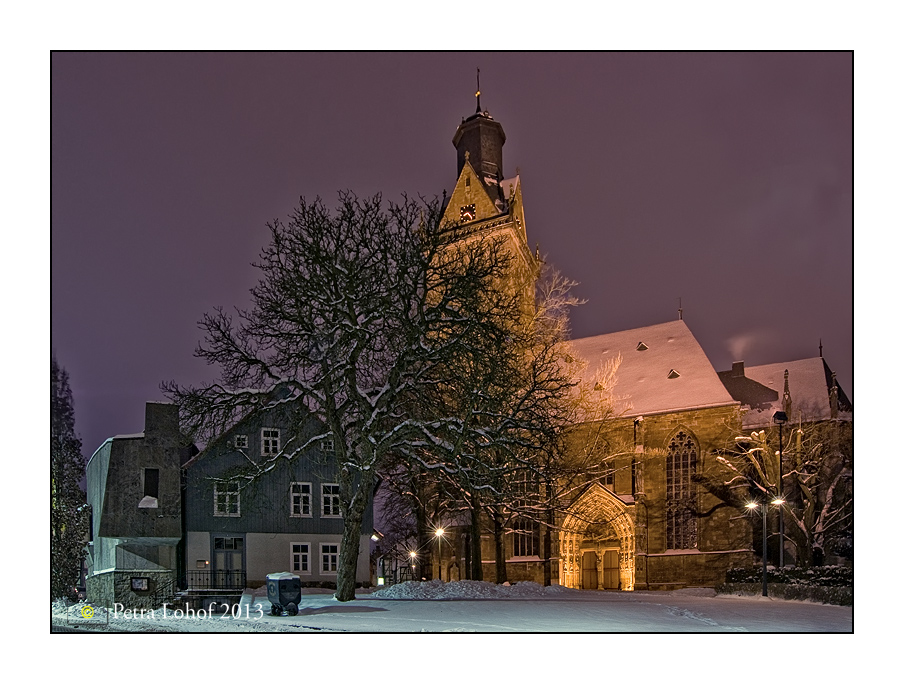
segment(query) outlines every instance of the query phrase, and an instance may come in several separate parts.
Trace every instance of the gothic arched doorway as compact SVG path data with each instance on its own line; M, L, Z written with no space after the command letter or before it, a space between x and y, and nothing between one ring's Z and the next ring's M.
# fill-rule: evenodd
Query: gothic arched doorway
M560 563L560 581L563 586L574 588L587 588L612 587L616 580L615 569L616 555L618 588L628 591L633 590L635 569L635 528L632 512L624 502L611 492L598 484L594 484L578 497L568 510L559 535ZM589 563L596 567L586 567Z

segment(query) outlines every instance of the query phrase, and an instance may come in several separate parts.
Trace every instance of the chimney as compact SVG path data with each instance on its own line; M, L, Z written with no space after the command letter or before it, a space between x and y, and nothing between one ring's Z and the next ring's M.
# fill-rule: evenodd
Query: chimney
M178 407L173 404L153 402L146 402L145 428L144 433L146 438L160 439L165 441L178 439L179 433L179 420Z
M745 377L744 368L744 361L738 361L732 363L731 377Z

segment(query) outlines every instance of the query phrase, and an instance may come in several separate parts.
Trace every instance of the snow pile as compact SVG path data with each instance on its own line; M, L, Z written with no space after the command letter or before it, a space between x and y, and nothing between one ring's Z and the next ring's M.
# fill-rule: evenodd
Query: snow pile
M520 582L514 585L505 584L501 585L482 581L464 580L446 583L437 579L425 582L411 581L376 590L367 598L375 599L408 600L494 599L519 598L532 598L555 595L572 594L578 591L556 585L547 587L531 581Z

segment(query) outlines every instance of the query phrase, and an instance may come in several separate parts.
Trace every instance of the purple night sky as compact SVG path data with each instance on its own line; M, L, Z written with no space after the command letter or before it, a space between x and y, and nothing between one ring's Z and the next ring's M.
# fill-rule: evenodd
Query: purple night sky
M529 241L566 275L581 283L576 293L589 301L572 318L576 338L675 320L680 296L686 322L718 371L738 360L754 365L818 356L821 338L826 360L853 401L853 59L851 53L619 53L54 53L51 58L51 345L70 375L78 431L87 457L109 436L143 430L144 401L161 399L159 382L174 379L185 385L213 379L213 371L192 355L201 335L195 323L214 306L245 306L258 273L250 265L268 238L265 222L288 214L301 194L334 203L340 188L397 199L402 192L432 196L453 188L457 160L451 139L461 118L474 112L475 68L481 68L481 103L505 128L504 176L521 172Z

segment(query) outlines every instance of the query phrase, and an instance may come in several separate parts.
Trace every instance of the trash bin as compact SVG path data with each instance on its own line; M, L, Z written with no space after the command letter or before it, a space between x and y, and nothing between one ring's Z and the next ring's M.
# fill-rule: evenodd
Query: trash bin
M271 614L275 616L280 615L284 611L291 615L297 615L301 594L300 577L288 572L267 574L266 578L267 586L267 596L272 605Z

